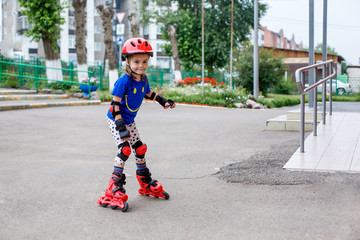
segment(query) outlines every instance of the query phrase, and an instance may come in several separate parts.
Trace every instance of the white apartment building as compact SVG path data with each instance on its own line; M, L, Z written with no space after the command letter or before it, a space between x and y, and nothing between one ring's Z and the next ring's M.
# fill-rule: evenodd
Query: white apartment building
M24 33L30 26L25 15L22 16L19 4L16 0L1 0L0 9L0 50L2 55L13 58L23 58L26 60L45 57L42 42L31 42L31 39L25 36ZM86 10L87 15L86 36L87 58L88 65L100 65L104 63L105 57L105 47L103 39L103 30L102 21L95 7L101 4L104 5L111 0L88 0ZM140 26L140 36L146 38L152 46L154 51L154 57L150 59L150 65L168 69L173 69L173 62L171 58L163 54L161 48L165 41L161 39L161 31L162 23L157 23L153 18L153 22L144 26ZM66 23L62 25L61 38L58 42L60 49L60 57L62 61L77 63L77 59L75 45L75 16L73 6L63 12L62 15L65 19ZM123 42L132 37L130 22L127 17L137 9L136 2L129 0L114 0L114 13L123 13L124 17L121 23L123 32L120 32ZM117 30L118 19L115 14L113 20L114 44L119 37ZM160 8L156 4L150 1L148 8L153 9ZM176 10L176 4L169 2L165 7L171 7L171 9ZM115 50L118 58L118 53L121 46L116 44ZM71 7L72 0L61 0L68 2Z

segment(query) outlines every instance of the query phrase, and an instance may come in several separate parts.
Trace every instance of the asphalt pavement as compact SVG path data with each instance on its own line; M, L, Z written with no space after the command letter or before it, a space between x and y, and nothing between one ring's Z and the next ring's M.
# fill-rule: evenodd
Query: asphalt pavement
M148 145L147 160L153 177L159 181L170 195L169 200L140 196L137 192L138 185L135 175L136 166L131 155L124 170L127 175L126 191L129 197L129 208L127 212L100 207L96 202L97 198L104 194L111 174L116 148L106 122L107 104L96 105L22 110L0 112L0 239L203 239L360 239L359 221L360 217L360 186L357 174L311 175L300 178L296 172L297 180L279 181L281 174L274 176L272 171L255 171L266 162L268 167L290 174L271 162L289 157L298 146L299 132L265 131L266 120L283 114L299 106L259 110L217 108L179 105L173 110L164 110L157 103L145 102L138 115L136 123L143 141ZM229 167L246 162L257 163L243 165L240 172ZM244 181L236 177L232 180L225 177L236 176L249 172ZM267 177L272 181L260 181Z

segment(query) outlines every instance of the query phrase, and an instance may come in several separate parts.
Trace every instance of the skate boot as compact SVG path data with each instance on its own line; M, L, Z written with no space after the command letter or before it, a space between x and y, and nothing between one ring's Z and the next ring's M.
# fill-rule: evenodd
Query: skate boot
M98 198L97 203L103 207L107 207L110 203L112 209L114 210L118 208L119 207L124 213L128 208L128 204L125 202L128 200L128 196L124 193L126 192L124 188L122 186L126 184L125 180L126 178L125 174L123 174L113 173L109 183L108 187L105 192L105 195Z
M151 179L151 174L147 168L143 170L137 170L136 172L136 176L140 185L140 189L138 190L139 194L149 196L153 196L157 198L159 197L167 200L170 197L168 193L164 191L162 185L157 182L159 181Z

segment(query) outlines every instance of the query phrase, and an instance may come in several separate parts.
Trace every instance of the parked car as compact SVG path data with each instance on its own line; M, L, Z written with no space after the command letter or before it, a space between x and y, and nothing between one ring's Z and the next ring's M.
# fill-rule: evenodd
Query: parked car
M337 93L337 95L343 95L346 93L352 93L352 89L350 84L348 83L344 83L341 81L333 79L332 82L332 91L333 93ZM326 91L329 92L330 81L328 80L326 83ZM323 92L322 91L322 84L317 87L319 93ZM305 83L305 88L306 88L310 85L306 84Z

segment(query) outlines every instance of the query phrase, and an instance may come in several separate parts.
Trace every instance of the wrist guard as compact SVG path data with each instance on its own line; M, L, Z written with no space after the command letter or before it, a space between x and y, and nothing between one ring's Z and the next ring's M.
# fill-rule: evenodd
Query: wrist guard
M119 131L120 137L122 139L130 137L130 133L126 128L124 121L121 117L120 119L116 120L115 123L116 126L116 130Z
M155 91L154 93L153 91L150 97L149 97L145 95L145 99L147 99L154 100L156 95Z
M170 100L166 99L160 95L157 95L156 97L156 101L165 108L166 108L165 104L168 103L170 104L171 107L174 103L174 101L169 99Z

